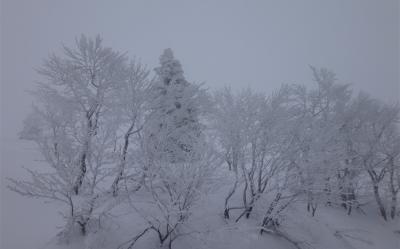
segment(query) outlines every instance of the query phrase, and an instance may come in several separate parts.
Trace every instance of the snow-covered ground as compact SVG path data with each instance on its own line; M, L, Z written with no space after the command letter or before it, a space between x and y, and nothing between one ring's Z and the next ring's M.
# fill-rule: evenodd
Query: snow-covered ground
M144 221L127 204L116 208L112 212L114 216L107 230L89 236L85 239L80 239L67 245L57 245L55 237L59 230L58 226L62 225L62 220L57 214L58 207L53 204L45 203L39 200L27 199L5 189L3 180L2 185L2 215L1 248L6 249L85 249L89 248L104 249L116 248L121 244L141 232L145 227ZM395 249L400 248L400 221L385 222L379 217L373 207L365 210L366 214L355 212L350 216L346 215L344 210L339 208L321 207L313 218L305 209L305 204L299 203L288 209L288 215L281 226L282 230L296 240L304 241L303 248L326 249ZM223 199L227 189L223 187L200 200L191 218L182 231L189 233L174 242L173 248L178 249L251 249L293 249L293 245L283 239L266 234L260 235L258 227L261 210L257 209L249 220L243 219L237 223L223 219ZM136 243L135 248L158 248L158 241L155 233L149 233Z
M84 239L80 239L67 245L57 245L55 237L64 223L58 213L61 208L49 203L45 203L41 200L29 199L18 195L6 189L5 177L11 177L23 174L23 169L19 166L23 165L28 166L35 154L30 145L22 142L7 142L3 139L2 144L2 163L11 162L18 166L2 173L1 216L1 249L8 249L111 249L116 248L121 244L141 232L145 227L144 220L127 205L122 205L112 210L113 217L110 222L108 230L93 234ZM282 230L296 240L305 242L302 247L317 249L396 249L400 248L400 220L385 222L377 215L375 207L364 208L365 214L354 211L350 217L341 208L325 207L320 207L314 217L307 213L303 203L298 203L287 210L288 215L281 226ZM232 220L227 221L223 217L223 199L231 183L227 183L215 188L206 196L201 199L193 211L193 215L186 226L182 228L183 232L188 234L177 239L172 246L176 249L263 249L291 249L295 247L283 239L267 234L260 235L258 227L262 213L262 209L256 209L249 220L243 219L237 223ZM158 241L155 233L149 233L138 241L134 248L158 248ZM17 147L22 148L30 156L18 157Z
M400 248L400 225L399 221L384 222L380 217L376 216L376 212L373 208L363 210L367 213L354 212L350 217L341 208L321 207L313 218L308 212L307 214L304 203L298 203L288 209L287 216L281 225L281 229L294 240L299 241L302 248L325 249L395 249ZM200 201L187 225L183 227L181 231L187 234L176 240L172 247L176 249L263 249L267 248L276 249L291 249L295 247L284 239L267 234L260 235L258 227L259 223L260 210L256 210L248 220L244 219L236 223L232 220L226 221L222 215L224 187ZM22 224L14 220L12 229L8 228L3 235L10 236L14 241L7 239L2 248L12 249L17 248L46 249L85 249L89 248L104 249L116 248L123 243L141 232L146 226L145 221L127 205L122 205L112 211L114 218L109 222L108 229L91 235L84 239L79 238L67 245L57 245L55 237L57 220L52 217L53 212L49 206L40 210L37 202L25 202L37 211L21 215ZM148 233L137 242L134 248L158 248L159 244L155 233ZM30 248L19 243L34 242ZM26 236L21 242L15 234ZM30 230L31 234L26 232Z

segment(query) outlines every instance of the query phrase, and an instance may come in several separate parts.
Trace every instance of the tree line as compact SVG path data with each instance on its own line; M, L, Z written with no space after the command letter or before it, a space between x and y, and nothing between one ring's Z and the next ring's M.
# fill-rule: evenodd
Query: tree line
M338 83L334 73L326 69L311 68L314 86L284 85L268 95L246 89L236 92L228 88L212 91L186 80L180 62L175 58L171 49L166 49L160 57L159 66L152 71L137 60L131 60L124 54L104 46L100 37L91 38L81 35L73 48L64 46L60 55L50 55L37 71L42 79L33 92L36 102L30 115L26 119L19 137L35 143L44 161L45 171L29 170L31 180L10 179L9 189L26 196L46 199L64 204L65 226L58 236L61 242L68 242L78 235L85 236L102 228L112 209L120 205L127 205L144 219L146 224L141 233L121 245L120 248L132 248L145 233L154 232L160 243L171 248L173 241L185 234L184 227L200 197L221 181L231 184L220 202L224 204L223 218L235 222L252 216L259 221L261 234L265 232L289 238L279 230L280 223L291 204L300 203L314 216L321 205L343 208L348 215L355 211L363 212L363 206L373 203L384 220L394 219L400 215L397 206L400 187L400 157L399 106L377 100L364 93L354 94L350 85ZM146 203L139 202L137 198L146 198ZM222 172L224 180L215 176ZM299 248L299 243L290 241Z

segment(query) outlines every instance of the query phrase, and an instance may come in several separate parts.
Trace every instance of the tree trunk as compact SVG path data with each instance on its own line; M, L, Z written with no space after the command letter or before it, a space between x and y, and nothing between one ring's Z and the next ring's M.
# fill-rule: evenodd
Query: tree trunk
M273 228L276 224L276 221L273 220L272 214L279 201L281 197L281 193L277 193L274 200L273 201L270 205L269 208L266 213L262 223L262 230L261 228L260 233L261 235L264 231L264 228L268 228L269 226L273 226Z
M395 219L397 207L397 192L393 193L392 194L391 210L391 214L390 214L392 219Z
M392 156L389 161L390 170L389 185L391 192L391 208L390 215L392 219L395 219L397 208L397 195L400 189L400 184L397 188L395 185L395 169L394 160Z
M313 205L312 206L312 217L314 217L317 209L317 204Z
M87 120L86 135L84 142L79 164L80 170L79 174L73 188L76 195L78 195L79 191L79 188L82 186L84 178L86 174L87 169L86 164L86 160L88 160L88 156L90 144L93 135L95 135L95 130L97 121L95 119L93 122L93 115L97 116L99 114L94 112L94 108L93 111L91 111L87 112L86 116Z
M134 127L134 123L132 123L128 130L125 134L124 139L124 145L122 153L121 162L120 161L119 171L112 185L112 189L113 195L114 197L118 195L119 188L118 184L122 177L124 172L126 161L126 157L129 145L129 138Z
M87 227L87 221L89 220L85 219L84 221L77 221L78 226L79 224L81 234L82 236L86 236L87 232L86 225Z
M378 205L379 210L381 215L385 221L387 221L387 217L386 210L382 201L379 193L379 189L378 185L374 185L373 187L374 193L375 198Z
M82 236L85 236L86 234L86 223L82 223L81 225L80 223L81 228L81 232Z
M85 176L86 172L86 155L87 151L84 151L81 156L80 161L80 172L77 179L75 184L74 185L74 191L77 196L79 192L79 189L83 183L83 180ZM87 147L86 144L85 147Z
M230 218L229 213L228 203L230 198L231 198L236 191L236 190L238 183L239 180L237 166L236 162L233 162L233 168L235 175L235 181L233 186L231 190L228 194L226 198L225 197L224 213L224 217L225 219L229 219Z

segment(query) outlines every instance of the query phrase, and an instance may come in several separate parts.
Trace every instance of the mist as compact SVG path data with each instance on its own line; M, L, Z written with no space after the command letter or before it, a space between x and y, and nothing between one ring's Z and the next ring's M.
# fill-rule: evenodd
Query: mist
M28 176L23 168L38 169L44 165L34 143L21 141L19 133L23 128L23 121L28 115L35 100L30 93L43 78L36 71L50 54L60 54L63 46L72 47L82 34L92 37L101 35L105 46L125 53L148 67L153 75L160 56L166 48L171 48L182 65L187 82L202 83L211 93L227 86L238 92L245 87L267 95L278 89L283 84L301 84L311 88L316 85L310 65L317 68L327 68L336 74L337 81L343 84L350 84L355 93L362 91L385 103L397 103L400 99L400 8L398 0L376 1L371 0L305 1L154 1L57 1L1 0L1 66L0 110L1 174L1 247L11 249L43 248L55 235L55 227L63 224L56 207L44 205L42 201L24 198L6 188L8 177L26 179Z

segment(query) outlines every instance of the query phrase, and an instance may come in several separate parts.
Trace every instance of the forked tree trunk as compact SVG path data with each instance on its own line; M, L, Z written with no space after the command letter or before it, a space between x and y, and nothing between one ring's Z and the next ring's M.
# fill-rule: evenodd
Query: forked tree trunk
M236 191L236 190L239 180L237 165L237 160L231 160L233 161L232 164L235 175L235 180L234 184L232 188L229 192L226 198L225 197L224 210L224 217L225 219L229 219L230 218L228 204L229 200L233 195Z

